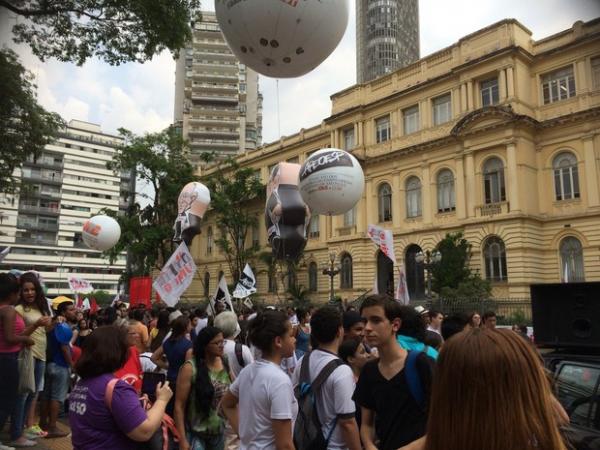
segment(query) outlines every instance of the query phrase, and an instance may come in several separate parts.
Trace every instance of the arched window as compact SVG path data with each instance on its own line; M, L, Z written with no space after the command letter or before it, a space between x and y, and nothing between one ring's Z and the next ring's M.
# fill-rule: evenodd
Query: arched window
M585 281L583 259L583 250L580 241L574 237L570 236L563 239L560 244L561 268L562 272L561 277L563 282L581 282Z
M506 281L507 279L507 270L505 246L503 241L497 237L491 237L485 241L483 250L485 262L486 279L493 282Z
M318 289L318 268L316 263L312 261L309 265L308 272L308 279L309 291L312 292L316 292Z
M207 255L211 255L212 254L213 246L213 232L212 227L208 227L207 234L207 242L206 253Z
M421 182L419 178L413 176L408 179L406 183L406 199L407 217L412 218L421 216Z
M343 289L349 289L353 287L353 277L352 258L350 254L346 253L341 257L340 288Z
M210 293L210 274L209 272L205 272L204 279L204 297L207 298L209 297Z
M288 289L290 289L294 288L297 284L297 279L296 272L292 264L288 264L287 277L287 285Z
M454 179L453 173L450 170L446 169L439 172L437 178L437 192L438 212L445 212L454 211L456 206L455 202Z
M494 157L487 160L484 166L484 180L485 202L486 204L490 204L502 202L506 200L505 184L504 179L504 169L502 161L498 158Z
M555 157L553 163L554 175L555 193L557 201L580 198L577 160L576 158L571 152L563 152Z
M390 185L384 182L379 188L378 193L378 200L379 222L384 222L392 220L392 191Z

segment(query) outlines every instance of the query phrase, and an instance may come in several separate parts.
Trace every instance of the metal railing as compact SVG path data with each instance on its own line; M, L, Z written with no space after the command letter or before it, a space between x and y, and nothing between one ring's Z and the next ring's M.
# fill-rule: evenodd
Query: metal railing
M498 325L507 325L520 324L531 325L532 321L532 317L531 302L529 298L500 298L478 299L438 299L440 298L421 302L414 302L415 306L420 303L429 309L435 309L447 315L459 313L466 314L470 314L476 312L481 315L488 311L492 311L496 313Z
M59 214L60 212L60 208L58 207L46 207L35 205L19 204L19 210L23 210L24 211L41 213L54 214Z

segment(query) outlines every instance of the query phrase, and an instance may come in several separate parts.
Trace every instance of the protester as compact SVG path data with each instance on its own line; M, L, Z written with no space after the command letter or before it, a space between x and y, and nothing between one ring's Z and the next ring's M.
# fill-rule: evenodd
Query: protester
M475 312L473 312L469 317L469 323L472 328L479 328L481 325L481 317L479 313Z
M554 399L540 359L533 348L519 336L509 330L475 329L456 335L445 343L439 357L433 383L426 438L421 447L427 450L503 450L509 449L538 450L567 450L559 431Z
M491 329L495 329L497 324L497 317L495 312L493 311L487 311L483 314L482 319L482 326L485 328Z
M434 347L426 345L424 342L426 334L426 330L422 315L412 307L408 306L399 306L398 312L401 319L401 325L398 331L397 341L403 349L421 352L425 352L430 357L436 359L438 355L437 351Z
M20 394L11 421L11 445L17 447L28 447L36 444L30 440L47 435L35 422L35 412L38 393L43 390L46 361L46 351L47 343L45 327L49 326L51 322L50 310L40 283L37 276L30 272L22 275L19 282L21 288L19 304L15 308L16 312L23 318L26 328L23 334L30 335L35 343L30 347L33 357L33 365L35 384L34 392L26 394Z
M217 316L214 321L214 326L222 331L225 340L224 347L224 354L227 359L230 368L234 376L237 377L243 368L255 361L254 360L252 353L248 347L240 342L235 341L241 330L235 313L230 311L225 311Z
M310 346L311 330L310 321L311 317L307 309L297 308L296 313L299 323L295 328L296 348L295 353L297 358L300 358L306 353L310 350Z
M142 388L143 381L142 379L143 371L140 359L140 355L136 346L136 342L139 342L137 330L136 331L130 327L121 327L127 330L127 342L129 347L127 357L124 365L115 371L114 375L134 387L135 391L140 393Z
M150 351L155 352L162 344L170 330L169 311L162 309L158 314L156 327L152 329L149 335L151 340L150 345Z
M293 422L298 412L298 405L290 378L284 373L280 366L282 358L290 358L294 353L295 340L292 328L286 313L278 311L266 311L257 315L249 324L249 340L261 353L262 357L243 370L225 395L222 402L223 409L232 426L239 434L242 448L271 450L294 449L292 434Z
M140 354L146 352L149 344L149 334L147 326L143 322L145 311L140 308L136 308L131 311L131 317L128 324L130 331L136 332L134 345Z
M364 366L369 359L369 355L366 351L362 342L356 338L349 339L345 339L340 346L338 352L340 357L352 370L355 384L357 382ZM355 402L355 418L360 431L361 419L361 407Z
M224 340L223 334L219 328L208 326L201 330L194 344L194 357L183 364L178 376L175 405L175 422L180 435L179 450L224 450L224 439L225 421L219 414L220 401L232 382L232 376L223 354Z
M167 403L173 394L168 383L157 385L156 400L151 408L147 411L142 407L135 389L125 382L114 377L113 372L123 366L128 356L130 346L127 335L127 327L105 326L95 330L85 342L82 355L75 367L75 371L81 378L71 393L69 405L69 420L72 432L72 442L74 450L135 450L139 448L138 443L148 441L161 425L161 421Z
M355 382L353 373L349 366L342 364L335 368L325 380L315 395L316 409L323 437L329 437L327 444L328 449L338 449L361 450L361 445L359 431L355 418L356 407L352 397L355 387ZM300 385L302 367L308 363L308 377L311 384L331 362L338 359L337 353L344 336L344 331L341 314L337 308L330 306L325 306L317 310L311 318L311 333L315 347L312 351L303 356L302 363L297 366L292 377L292 382L294 386Z
M18 401L18 389L19 379L18 356L23 346L32 346L36 343L33 338L24 334L25 328L25 323L21 315L17 314L14 307L19 298L20 287L18 280L12 275L1 272L0 277L0 393L0 431L4 428L7 419L13 411ZM5 446L0 443L0 450L10 449L13 447Z
M466 315L459 313L448 316L443 322L441 330L444 340L448 339L454 335L461 332L472 328L470 324L470 319Z
M438 310L431 309L428 313L429 319L429 325L427 326L427 330L437 333L441 336L441 327L444 319L444 315Z
M83 318L78 321L78 335L76 340L75 343L76 346L81 348L86 338L90 335L92 331L88 325L88 321L84 318Z
M427 419L428 404L434 361L422 352L415 352L410 358L414 363L412 376L419 377L421 392L414 392L409 384L406 364L410 354L397 344L396 335L402 324L400 306L383 295L373 295L366 298L361 306L361 315L366 321L365 333L369 344L378 347L380 358L366 363L359 378L354 396L355 401L360 405L362 414L361 435L363 446L369 450L377 448L384 450L397 449L419 439L425 434ZM470 436L481 445L481 439ZM376 447L375 439L380 440Z

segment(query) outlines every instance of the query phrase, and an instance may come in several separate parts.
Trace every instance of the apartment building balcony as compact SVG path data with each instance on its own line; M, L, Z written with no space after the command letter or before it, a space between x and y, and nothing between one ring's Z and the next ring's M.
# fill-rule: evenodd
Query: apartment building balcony
M63 161L58 162L51 158L45 158L41 157L34 161L33 158L28 158L23 164L24 167L49 168L47 169L57 169L62 171L63 167Z
M207 104L201 104L199 105L195 105L191 107L191 115L198 117L207 115L209 116L213 116L216 114L229 116L229 117L233 116L237 117L240 114L238 106L223 106Z
M194 72L198 71L200 72L211 71L216 72L235 73L237 76L238 70L238 65L237 61L232 61L207 60L203 61L195 61L191 64Z
M41 198L39 197L45 198L61 200L61 194L60 190L57 191L46 189L43 187L40 189L36 189L28 190L24 192L24 196L34 198Z
M46 207L34 205L23 204L19 204L19 211L30 213L41 214L56 215L60 215L60 207Z
M197 125L202 124L222 126L225 125L235 126L239 125L239 120L229 117L225 117L210 115L205 116L197 116L199 117L190 116L188 119L191 124L195 124Z
M192 127L189 131L190 135L200 136L215 137L219 136L227 138L235 138L239 137L239 131L223 130L215 129L211 129L203 127Z
M210 72L206 71L203 72L199 71L192 71L192 77L196 80L206 81L210 82L229 83L236 83L239 81L237 71L229 73L220 71L218 72L214 71Z
M195 147L205 147L215 149L235 149L239 148L239 142L230 140L218 139L192 139L189 144Z
M194 56L208 60L213 60L213 58L217 59L237 61L235 56L229 49L229 47L224 48L220 47L216 48L217 47L207 48L206 47L195 50Z
M49 174L37 172L32 172L26 169L22 170L22 177L23 179L46 182L61 185L63 180L62 174L57 173Z
M193 101L198 102L208 102L231 103L238 103L240 97L236 94L219 93L205 92L200 93L193 93L191 97Z
M213 37L215 33L204 30L194 30L194 33L197 38L198 39L194 39L193 45L194 49L198 50L207 48L222 49L229 49L229 45L223 40L217 39L211 39L207 37Z
M58 232L58 223L51 223L39 222L27 220L17 219L17 227L27 230L37 230L54 232Z
M39 238L23 237L17 236L15 239L15 243L19 244L32 245L40 246L41 245L50 246L54 246L57 244L56 239L43 239Z
M239 92L239 88L237 84L233 83L224 83L221 82L217 83L197 83L193 84L191 88L185 88L191 91L192 95L200 93L204 91L210 93L214 93L221 92L227 94L232 94L237 95Z

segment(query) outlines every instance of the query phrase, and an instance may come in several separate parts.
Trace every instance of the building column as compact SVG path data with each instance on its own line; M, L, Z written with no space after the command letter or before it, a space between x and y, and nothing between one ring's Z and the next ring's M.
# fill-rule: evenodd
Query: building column
M506 145L507 159L507 175L506 186L508 189L508 194L507 198L510 203L510 211L520 211L520 200L519 177L515 142L511 142Z
M357 235L366 232L367 228L367 223L368 209L371 203L367 201L366 188L365 193L356 205L355 215L355 219Z
M501 69L499 75L499 82L498 80L499 86L499 100L501 103L506 100L507 96L507 86L506 73L505 69Z
M428 100L424 100L419 102L419 109L420 113L419 116L421 124L420 125L420 129L425 129L430 127L432 122L431 119L431 110L430 105Z
M394 228L399 228L401 225L401 221L403 218L401 215L401 205L403 200L401 196L402 191L400 181L400 172L394 172L392 179L392 219Z
M576 84L576 89L578 94L590 92L592 83L593 82L591 78L587 79L587 71L586 69L589 64L586 64L586 58L582 58L577 60L575 64L575 73L574 73Z
M371 224L377 224L377 202L373 195L373 181L370 179L365 179L365 208L364 210L366 213L364 218L359 215L358 219L359 223L366 219L366 223L363 228L366 230L366 225ZM358 225L362 227L363 225Z
M338 135L337 130L332 130L330 133L330 143L333 148L339 148L338 145L338 138L337 140Z
M473 83L470 79L467 83L467 110L473 110L474 108L473 95Z
M515 94L514 83L514 74L513 67L508 67L506 70L507 84L507 89L508 97L509 101L510 99L514 98Z
M454 117L458 117L461 113L462 112L461 107L461 103L460 88L456 88L452 90L451 98L452 96L452 106L453 112L452 116Z
M456 175L455 184L456 215L458 219L466 219L466 207L465 186L465 182L464 165L463 161L462 156L455 158Z
M584 166L586 181L586 188L589 206L591 207L600 206L600 196L596 158L596 153L594 147L594 135L590 135L583 137L584 153Z
M361 134L360 130L361 126L361 122L357 122L353 124L355 140L355 147L357 147L361 146Z
M475 209L476 176L474 162L474 158L472 150L467 150L465 158L465 174L466 196L466 217L473 217Z
M432 207L431 190L430 169L429 164L424 164L422 167L422 213L423 223L427 224L431 223L432 219Z

